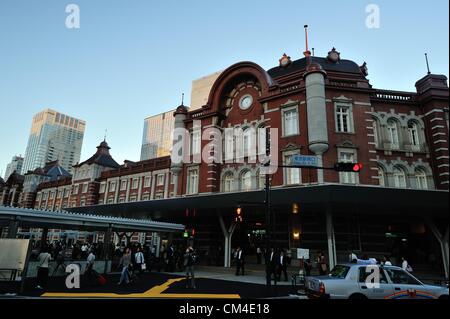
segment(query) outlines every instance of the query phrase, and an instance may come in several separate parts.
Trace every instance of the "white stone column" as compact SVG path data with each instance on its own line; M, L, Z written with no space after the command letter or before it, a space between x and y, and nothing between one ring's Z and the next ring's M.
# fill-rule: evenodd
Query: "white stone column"
M336 248L336 244L335 237L334 228L331 209L327 209L329 210L326 213L326 218L327 240L328 244L329 266L331 271L334 268L337 263Z
M169 192L170 178L170 174L171 173L167 172L165 174L165 179L164 194L164 198L168 198L169 196Z
M152 201L155 197L156 180L157 179L156 176L158 176L154 173L152 173L151 189L150 192L150 198Z

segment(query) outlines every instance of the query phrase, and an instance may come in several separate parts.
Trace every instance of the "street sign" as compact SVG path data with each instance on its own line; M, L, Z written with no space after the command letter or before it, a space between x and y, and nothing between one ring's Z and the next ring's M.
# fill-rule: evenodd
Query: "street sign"
M318 165L318 158L317 156L297 155L293 155L291 165L296 166L300 166L317 167Z

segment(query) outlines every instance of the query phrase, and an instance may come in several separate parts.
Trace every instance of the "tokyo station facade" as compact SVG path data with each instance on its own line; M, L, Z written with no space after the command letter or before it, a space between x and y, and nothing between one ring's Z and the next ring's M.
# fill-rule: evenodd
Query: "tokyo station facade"
M358 162L364 164L360 174L312 169L280 168L270 176L271 225L266 225L264 184L265 176L260 173L261 164L248 162L216 163L172 162L170 156L120 165L113 160L108 145L104 140L90 159L75 166L73 176L51 177L43 170L22 175L14 174L6 181L0 181L0 204L7 205L147 218L185 224L189 230L195 229L195 246L210 255L219 253L221 265L230 266L230 248L239 245L245 248L249 256L259 247L264 247L266 230L271 229L271 244L277 248L292 249L295 258L295 248L309 248L313 258L318 251L325 251L331 266L340 261L346 261L349 251L378 257L389 255L395 262L404 255L414 264L426 264L429 255L435 255L448 277L448 211L449 165L448 140L449 133L448 110L449 99L447 77L429 73L416 82L416 92L402 92L373 88L368 79L368 66L343 59L334 47L326 57L311 56L307 50L304 58L293 60L284 54L275 67L267 71L254 62L240 62L223 71L211 88L207 104L192 112L183 104L174 111L175 129L187 129L190 133L190 153L202 152L210 141L201 134L207 129L239 128L243 130L263 128L276 129L278 149L271 149L271 156L277 156L280 165L290 165L293 155L316 155L323 167L331 167L337 162ZM240 224L234 222L237 207L241 207L243 220ZM185 242L181 235L164 239L180 244ZM134 240L145 240L145 236L136 235Z

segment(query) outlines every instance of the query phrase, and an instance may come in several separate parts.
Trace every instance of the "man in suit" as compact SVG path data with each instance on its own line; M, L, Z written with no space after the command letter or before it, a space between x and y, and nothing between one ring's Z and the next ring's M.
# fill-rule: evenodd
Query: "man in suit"
M236 251L236 257L235 255L236 263L236 276L239 276L239 273L242 268L242 275L244 275L245 263L243 249L242 251L241 247L238 247Z
M267 274L267 285L271 285L272 275L273 275L275 286L277 283L277 270L278 260L277 255L274 248L271 248L266 254L266 265L268 265L268 267L266 267Z
M284 277L284 281L287 281L287 267L288 259L283 250L282 250L279 257L278 258L278 271L277 273L279 282L281 279L281 274L283 271Z

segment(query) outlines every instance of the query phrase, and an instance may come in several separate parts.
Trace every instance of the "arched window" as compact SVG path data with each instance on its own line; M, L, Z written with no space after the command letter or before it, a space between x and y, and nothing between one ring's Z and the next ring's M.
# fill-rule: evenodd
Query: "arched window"
M226 174L225 175L223 179L223 192L232 192L234 189L234 175L230 172Z
M386 184L385 172L383 168L379 166L378 168L378 172L379 184L380 186L384 187L388 186Z
M428 189L427 175L424 169L420 168L419 168L415 170L415 174L416 184L417 189L421 189L424 190Z
M254 127L250 127L243 130L243 152L245 157L255 156L257 154L256 149L256 130Z
M381 146L379 144L380 139L378 133L379 135L379 128L378 130L379 124L377 119L373 119L373 130L375 146L377 147Z
M251 132L250 128L245 128L243 134L243 150L244 156L248 156L251 145Z
M389 141L391 145L392 150L393 149L398 149L400 145L399 146L399 141L398 128L397 121L393 119L391 119L387 122L388 138Z
M419 127L417 123L414 121L410 121L408 124L408 129L410 144L412 148L412 150L417 151L421 150L420 149L419 131Z
M394 187L399 188L405 188L407 187L406 180L406 176L405 172L402 168L398 167L395 167L394 170L393 174L394 182Z
M252 189L251 176L251 172L247 170L243 174L242 172L241 179L241 190L244 191L249 191Z

